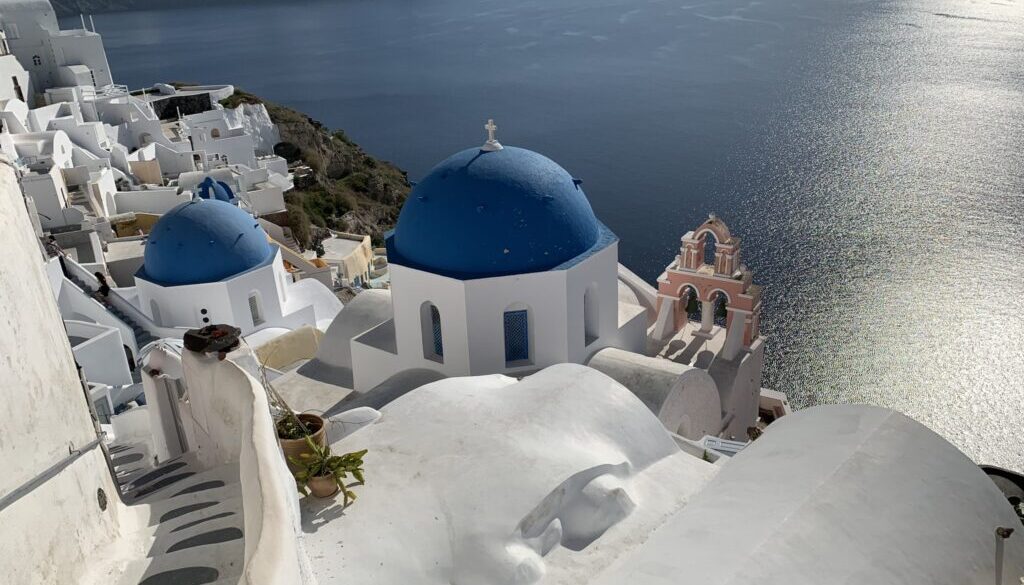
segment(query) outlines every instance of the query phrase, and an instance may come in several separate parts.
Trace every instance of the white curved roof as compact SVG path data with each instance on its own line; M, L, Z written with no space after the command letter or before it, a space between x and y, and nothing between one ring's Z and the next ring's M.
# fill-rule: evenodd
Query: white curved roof
M808 409L780 419L759 439L733 459L684 510L655 532L634 555L598 580L594 585L693 583L703 585L944 584L995 583L996 526L1017 528L1006 544L1005 583L1017 583L1024 570L1024 538L1020 523L1000 491L971 460L930 430L900 413L868 406L833 406Z
M632 548L714 475L718 467L681 452L655 416L627 389L595 370L574 364L553 366L520 381L499 375L441 380L414 390L382 408L380 420L333 445L335 453L369 448L365 461L367 485L355 488L359 500L342 514L334 514L319 501L302 500L306 548L321 585L367 583L378 585L496 585L517 583L584 583Z
M391 291L370 288L355 296L336 316L326 331L320 343L316 357L299 369L302 375L321 381L351 387L352 374L351 340L392 317Z
M39 24L42 28L55 32L60 30L53 8L48 0L0 0L0 19L6 22L13 21L22 26L27 22L34 22Z

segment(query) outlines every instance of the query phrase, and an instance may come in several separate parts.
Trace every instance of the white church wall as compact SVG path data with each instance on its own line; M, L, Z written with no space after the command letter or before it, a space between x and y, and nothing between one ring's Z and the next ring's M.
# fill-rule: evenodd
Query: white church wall
M591 355L603 347L618 346L618 284L617 279L618 257L618 243L614 242L578 264L566 270L566 291L568 346L568 362L583 363ZM591 303L591 324L586 323L586 306ZM597 335L587 343L588 329Z
M54 297L45 293L49 286L38 244L11 169L0 167L0 246L5 252L5 260L0 266L0 320L0 356L0 379L9 391L5 393L5 424L0 432L0 458L4 463L4 472L0 478L0 494L7 495L0 510L0 523L5 526L27 526L30 530L0 530L0 569L4 582L31 585L76 582L97 549L109 545L118 532L121 508L101 450L90 446L97 437L76 372L72 353ZM97 489L102 489L110 500L105 512L97 504ZM85 450L79 458L69 457L69 448ZM57 470L50 478L42 474L55 465Z
M448 376L468 375L471 371L466 302L466 292L462 281L392 264L390 273L397 351L400 359L399 370L418 368L434 369ZM421 307L427 301L437 306L440 316L444 359L436 360L424 357L424 334L421 324Z
M221 282L164 287L137 277L136 284L139 295L139 309L158 325L165 327L195 327L207 324L232 323L235 319L225 283ZM209 323L203 323L203 317L210 319ZM154 302L156 309L154 313Z
M282 302L279 286L278 275L274 267L281 262L279 252L271 264L243 273L225 281L226 293L230 296L233 316L231 324L241 328L244 336L261 328L273 326L293 329L305 324L315 324L311 308L308 314L309 322L303 322L303 314L283 315ZM256 296L260 322L254 323L249 301L250 296Z
M392 376L408 368L401 365L408 361L404 356L400 359L398 355L369 343L369 338L376 338L393 330L393 323L386 322L371 329L362 336L352 339L350 343L350 350L352 362L356 366L352 368L353 378L353 389L359 392L365 392L372 389ZM442 365L428 360L422 360L428 362L425 368L437 371L442 371Z
M309 294L300 295L290 306L281 297L283 267L279 254L273 262L219 282L164 287L142 279L136 279L140 310L163 327L192 328L221 323L237 326L244 336L258 330L271 327L294 329L307 325L316 327L317 317L315 305L307 302ZM260 321L254 322L249 302L251 296L256 296ZM306 282L304 288L320 283ZM157 308L154 313L154 301Z
M466 313L469 319L468 338L471 360L471 374L526 371L568 361L566 271L546 271L534 273L466 281ZM526 309L528 313L528 327L530 342L530 359L511 365L505 363L504 315L506 310Z

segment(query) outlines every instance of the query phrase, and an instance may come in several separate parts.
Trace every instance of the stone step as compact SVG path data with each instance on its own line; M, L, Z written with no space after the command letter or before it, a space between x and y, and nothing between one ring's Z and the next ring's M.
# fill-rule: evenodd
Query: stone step
M234 577L236 583L241 572L244 558L244 539L237 539L232 541L193 547L130 562L122 570L118 585L180 585L210 583L211 579L224 580Z

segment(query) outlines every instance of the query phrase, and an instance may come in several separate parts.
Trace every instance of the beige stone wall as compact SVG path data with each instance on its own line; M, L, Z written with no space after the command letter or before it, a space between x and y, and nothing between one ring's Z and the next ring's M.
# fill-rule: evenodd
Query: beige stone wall
M266 367L279 370L303 359L313 359L316 355L323 333L310 326L304 326L289 333L279 336L255 349L258 358Z
M342 277L352 280L358 276L366 277L368 273L367 269L373 257L373 251L370 242L369 236L358 235L354 234L337 234L339 238L354 239L361 239L361 245L341 262Z
M158 159L143 161L130 161L129 166L132 173L138 177L143 183L159 185L163 184L162 172Z

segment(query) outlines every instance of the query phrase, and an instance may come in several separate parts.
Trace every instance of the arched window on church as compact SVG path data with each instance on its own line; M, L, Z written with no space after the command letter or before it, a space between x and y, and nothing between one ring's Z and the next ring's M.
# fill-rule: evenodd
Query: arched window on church
M529 309L524 305L518 303L507 308L503 316L505 355L506 367L513 367L523 365L529 365L531 361L531 338Z
M714 312L713 320L714 324L720 327L726 327L728 314L728 295L722 291L717 291L712 293L710 297L711 299Z
M219 129L215 128L211 130L211 138L215 139L219 139L221 137L221 133Z
M436 305L428 301L422 304L420 312L423 349L424 358L438 362L443 363L444 348L443 343L441 318L439 310Z
M585 343L588 346L598 339L600 335L600 330L597 291L597 285L593 283L586 288L583 301Z
M32 57L32 61L34 66L41 66L42 64L42 60L40 56L36 55Z

